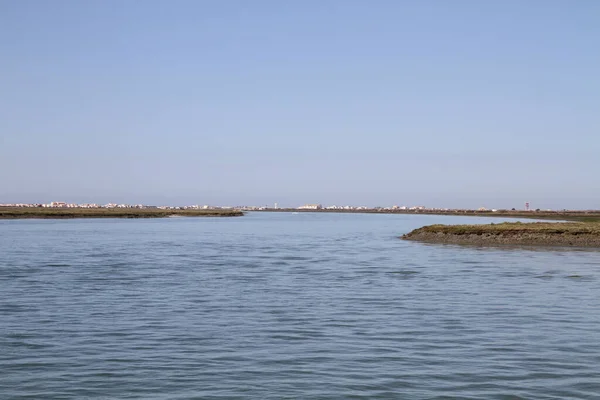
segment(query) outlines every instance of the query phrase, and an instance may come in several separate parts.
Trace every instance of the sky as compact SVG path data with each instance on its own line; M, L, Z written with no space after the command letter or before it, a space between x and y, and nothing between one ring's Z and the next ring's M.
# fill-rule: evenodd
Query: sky
M1 0L0 5L0 202L104 202L158 204L278 205L297 206L307 203L334 205L522 208L527 200L533 208L600 209L600 2L593 0L414 1L396 0L211 0L135 1L97 0Z

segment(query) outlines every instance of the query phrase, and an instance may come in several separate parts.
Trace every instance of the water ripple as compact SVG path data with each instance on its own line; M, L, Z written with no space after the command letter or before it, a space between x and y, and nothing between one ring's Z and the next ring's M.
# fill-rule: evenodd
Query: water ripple
M0 397L10 399L236 399L255 398L352 399L402 398L417 399L594 399L600 391L597 368L600 363L600 251L583 251L479 248L425 245L400 241L396 237L422 224L464 222L461 218L381 215L276 214L252 213L240 219L212 219L25 221L0 221Z

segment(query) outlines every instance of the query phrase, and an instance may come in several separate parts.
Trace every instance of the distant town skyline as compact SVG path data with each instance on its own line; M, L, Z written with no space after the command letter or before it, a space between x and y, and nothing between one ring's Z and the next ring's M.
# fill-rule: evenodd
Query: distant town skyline
M438 1L424 2L344 0L289 2L267 0L207 2L189 0L132 2L67 0L56 2L25 0L0 2L0 46L2 53L0 104L0 202L70 201L79 203L228 204L274 204L291 207L307 203L368 205L422 205L458 208L520 208L528 200L534 208L600 209L600 187L596 184L600 163L600 78L600 23L600 1Z
M420 205L415 205L409 206L403 205L381 206L351 205L347 204L343 205L324 205L317 203L306 204L299 206L287 206L281 207L278 203L262 205L238 204L234 206L230 205L206 204L184 204L174 205L139 203L138 204L118 203L109 203L105 204L95 203L77 203L58 201L54 201L47 203L0 203L0 208L27 208L76 209L182 209L187 210L236 209L245 211L286 210L311 211L360 211L421 212L470 211L488 212L513 211L567 211L567 209L554 210L550 209L531 208L529 202L526 202L524 208L489 208L485 207L471 208L431 207ZM569 211L578 211L570 209Z
M486 211L507 210L524 210L528 211L539 210L551 211L570 210L599 210L600 208L555 207L557 208L541 207L526 201L520 206L516 205L507 207L498 206L492 207L483 206L477 207L462 207L456 206L411 204L398 202L391 204L378 203L378 205L366 204L357 204L345 202L334 204L321 203L283 204L276 202L270 204L266 203L218 203L194 202L190 203L138 202L75 202L71 201L31 202L4 202L0 200L0 207L59 207L103 208L156 207L213 208L236 208L259 209L297 209L312 210L327 209L331 210L376 209L374 208L405 210L446 210L457 209Z

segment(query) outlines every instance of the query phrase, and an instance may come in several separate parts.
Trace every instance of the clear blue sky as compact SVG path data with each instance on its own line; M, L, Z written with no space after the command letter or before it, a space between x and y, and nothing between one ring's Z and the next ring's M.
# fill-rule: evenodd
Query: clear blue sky
M174 204L273 204L296 206L304 203L468 207L522 207L527 200L536 208L600 208L600 0L409 1L397 0L216 1L4 0L0 2L0 201L46 202L50 201L159 203Z

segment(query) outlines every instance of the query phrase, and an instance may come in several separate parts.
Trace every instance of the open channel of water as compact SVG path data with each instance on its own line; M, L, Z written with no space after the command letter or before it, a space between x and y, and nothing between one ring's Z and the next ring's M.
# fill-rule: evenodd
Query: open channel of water
M240 218L178 218L135 220L0 220L0 399L319 399L376 398L437 399L600 399L600 251L589 250L507 249L429 245L399 240L400 235L425 224L499 221L495 219L461 217L304 213L250 213Z

